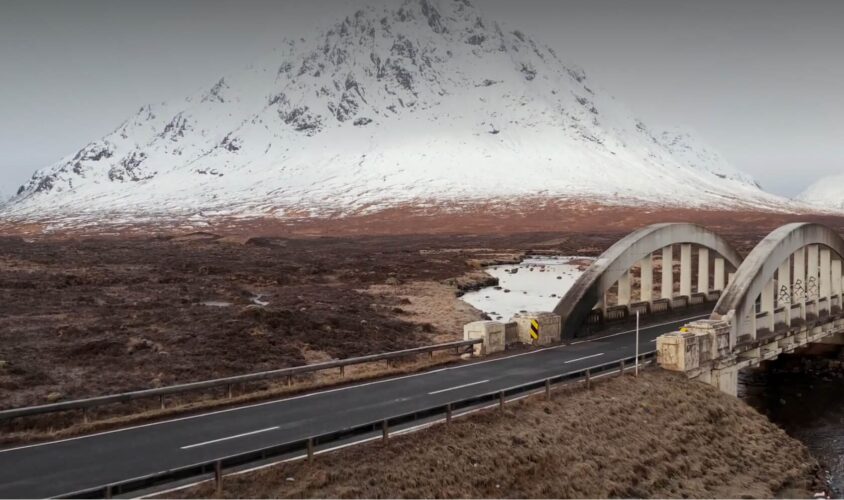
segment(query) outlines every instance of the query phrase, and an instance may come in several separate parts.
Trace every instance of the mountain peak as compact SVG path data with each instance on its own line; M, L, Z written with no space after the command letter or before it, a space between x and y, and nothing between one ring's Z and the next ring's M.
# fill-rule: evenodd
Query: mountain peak
M239 73L221 77L200 92L181 101L143 107L111 133L52 166L38 171L1 210L5 216L23 219L73 216L95 218L106 214L127 218L169 216L286 216L290 214L349 214L409 204L457 204L528 197L561 199L586 198L613 203L772 203L773 198L760 191L749 177L734 170L721 157L686 134L656 134L613 99L592 87L582 69L561 63L554 51L517 30L505 31L466 0L406 0L394 7L367 7L345 16L314 37L288 42L260 62Z

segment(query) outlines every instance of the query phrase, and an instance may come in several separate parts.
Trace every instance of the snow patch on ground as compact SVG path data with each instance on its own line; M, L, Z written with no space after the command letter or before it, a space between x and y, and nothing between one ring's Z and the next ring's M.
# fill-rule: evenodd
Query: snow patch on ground
M486 272L499 279L499 285L467 293L462 297L464 301L487 314L493 319L499 321L508 321L516 313L530 311L551 311L584 271L587 264L595 259L586 257L558 256L560 257L530 257L518 265L499 265L486 268Z

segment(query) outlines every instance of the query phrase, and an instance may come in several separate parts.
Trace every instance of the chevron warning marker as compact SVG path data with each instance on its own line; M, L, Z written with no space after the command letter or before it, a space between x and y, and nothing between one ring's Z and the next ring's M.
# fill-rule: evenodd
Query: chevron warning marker
M534 341L539 339L539 324L535 319L531 321L530 334Z

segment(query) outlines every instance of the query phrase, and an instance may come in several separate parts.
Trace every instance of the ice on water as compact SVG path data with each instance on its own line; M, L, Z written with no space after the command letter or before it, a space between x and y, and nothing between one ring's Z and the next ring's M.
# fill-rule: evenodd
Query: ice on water
M486 268L488 273L499 279L499 285L464 294L463 300L478 309L486 313L494 320L508 321L514 314L525 311L552 311L561 298L570 288L582 273L579 264L571 261L583 262L583 257L566 256L548 257L541 256L528 258L517 265L499 265Z

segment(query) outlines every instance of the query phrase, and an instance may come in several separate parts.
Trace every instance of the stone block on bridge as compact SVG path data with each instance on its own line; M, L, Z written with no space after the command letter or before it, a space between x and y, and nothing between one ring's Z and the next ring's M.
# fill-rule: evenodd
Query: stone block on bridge
M700 363L699 342L696 335L690 332L672 332L657 337L657 357L659 365L666 370L685 372L699 368Z
M518 323L514 321L509 322L505 323L505 346L509 346L519 342L519 330Z
M671 310L678 310L688 308L689 304L689 296L677 296L670 299L670 306Z
M660 298L662 299L657 299L653 301L650 305L650 309L653 314L666 312L670 311L671 305L671 300L666 298Z
M702 361L717 359L729 355L730 351L729 339L730 331L730 321L705 319L695 321L686 325L687 331L699 337L699 341L701 349Z
M505 350L506 333L505 324L497 321L478 321L464 325L464 340L479 339L483 339L483 342L473 346L473 354L480 356L485 356Z
M637 312L642 316L648 315L650 312L650 302L639 301L641 302L634 302L629 305L629 313L631 317L635 316Z
M550 312L527 312L517 314L512 318L518 324L518 337L520 342L530 345L548 345L560 342L561 338L561 316ZM536 333L537 338L532 337L533 325L534 320L538 326Z

